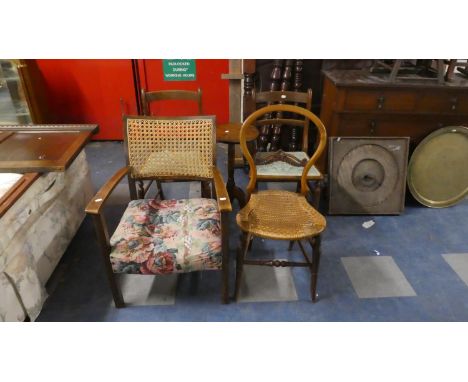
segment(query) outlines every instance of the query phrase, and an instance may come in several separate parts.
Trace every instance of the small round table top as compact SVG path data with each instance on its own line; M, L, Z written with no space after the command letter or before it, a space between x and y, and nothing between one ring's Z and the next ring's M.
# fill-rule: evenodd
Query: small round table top
M226 124L221 124L217 126L216 133L216 138L218 142L225 143L239 143L239 139L240 131L243 123L228 123ZM246 141L248 142L256 139L259 134L258 129L254 126L250 126L247 128Z

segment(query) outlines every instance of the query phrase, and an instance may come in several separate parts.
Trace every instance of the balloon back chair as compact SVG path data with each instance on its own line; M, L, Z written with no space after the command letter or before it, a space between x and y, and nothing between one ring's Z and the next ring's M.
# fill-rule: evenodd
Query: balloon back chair
M222 302L228 303L228 214L232 209L224 182L219 171L215 166L215 116L175 117L125 116L124 120L125 144L127 166L119 170L99 191L86 207L86 212L93 217L108 279L116 307L126 306L114 273L149 274L166 274L208 270L222 270ZM213 198L201 198L170 200L140 199L136 198L135 181L147 179L181 181L209 181L214 188ZM117 228L110 239L102 213L103 208L111 193L122 178L127 175L130 186L130 201Z
M257 182L292 182L297 183L297 190L299 190L303 168L310 158L308 154L309 148L309 132L310 122L308 118L288 113L277 112L267 114L255 122L261 133L259 139L259 150L254 157L257 168ZM258 109L266 105L281 104L293 104L311 111L312 103L312 90L308 88L308 92L278 91L267 91L254 94L255 103ZM313 164L307 175L307 180L314 196L314 207L318 209L323 178L323 174ZM285 152L279 148L281 131L282 127L289 127L292 133L288 150ZM268 148L267 140L268 134L272 129L272 145ZM299 149L296 134L302 131L301 146ZM318 141L315 145L316 149Z
M321 234L326 226L326 220L318 211L311 206L306 198L310 192L307 177L308 172L323 152L326 145L326 131L325 127L319 118L307 109L291 105L277 104L264 107L254 112L244 121L240 134L240 144L242 152L249 164L249 181L246 194L247 205L239 211L236 217L236 221L242 232L241 245L237 255L235 299L237 299L240 287L244 264L272 266L292 266L309 267L311 274L311 285L310 289L312 301L316 301L316 294L318 271L320 258ZM254 159L248 148L246 140L247 127L254 124L261 117L276 112L289 112L304 116L314 124L317 129L318 144L313 154L304 166L300 180L300 190L296 192L281 190L269 190L257 191L257 170ZM305 262L288 261L271 259L255 260L246 258L250 242L255 237L277 240L286 240L292 243L297 241L301 251L305 258ZM302 242L308 242L312 249L312 255L310 259Z

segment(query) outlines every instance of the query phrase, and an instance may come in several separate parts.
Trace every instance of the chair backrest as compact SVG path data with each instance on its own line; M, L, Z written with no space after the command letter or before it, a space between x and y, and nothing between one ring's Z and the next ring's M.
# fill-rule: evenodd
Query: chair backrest
M241 150L248 162L250 169L249 175L250 179L247 188L247 199L249 199L251 194L255 187L257 179L257 171L254 159L248 148L246 139L247 129L248 126L255 125L256 121L262 116L276 112L288 112L297 114L302 116L313 123L317 130L318 145L316 145L315 151L307 163L304 167L301 178L301 194L305 195L309 190L307 182L307 175L310 169L316 162L325 149L326 143L326 130L324 125L320 119L317 116L307 109L292 105L280 104L276 104L261 108L252 113L243 123L240 133L240 144Z
M204 180L213 178L213 167L215 163L216 143L215 133L216 129L216 120L214 116L166 117L132 116L125 116L123 120L124 126L124 140L127 163L131 168L131 178L136 179L161 179L184 180Z
M257 109L261 106L277 104L293 104L304 108L310 111L312 106L312 89L308 89L307 92L283 91L268 91L256 93L253 96ZM294 115L286 117L279 113L280 115L269 114L262 119L256 122L257 127L274 125L272 126L279 126L284 125L302 128L302 151L307 152L308 148L308 140L309 118L299 119Z
M148 92L141 88L141 99L142 105L143 115L150 116L150 103L152 102L170 100L175 100L192 101L197 103L198 107L198 115L202 115L202 101L201 97L202 93L199 87L197 91L181 90L168 90L152 91Z

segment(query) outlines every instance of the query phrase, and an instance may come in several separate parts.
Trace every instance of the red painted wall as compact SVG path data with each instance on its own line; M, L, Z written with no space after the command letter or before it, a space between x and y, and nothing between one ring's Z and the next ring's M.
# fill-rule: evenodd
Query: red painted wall
M136 113L136 101L133 81L131 60L65 60L36 60L45 80L47 100L52 123L97 123L101 129L94 139L123 139L122 130L120 96L124 99L128 106L129 113Z
M44 76L51 123L97 123L101 131L92 139L109 140L123 139L120 98L124 99L126 106L126 114L137 114L136 98L132 72L132 63L130 59L118 60L36 60L39 68ZM169 82L163 80L162 65L162 60L138 60L138 69L140 76L141 86L148 90L173 89L196 90L199 86L203 91L202 98L204 113L216 115L218 123L228 122L229 116L229 100L228 81L221 79L221 73L228 73L228 60L196 60L197 81L179 81ZM183 115L196 114L196 107L185 102L168 101L152 108L153 113L161 115Z
M215 115L217 119L217 123L225 123L229 122L229 85L228 80L221 79L221 74L229 72L229 61L226 59L217 60L213 59L196 59L196 81L164 81L163 77L162 60L139 60L138 64L140 77L141 87L148 91L155 90L184 89L182 90L196 90L200 87L202 91L202 101L203 113L206 115ZM154 115L166 116L189 115L196 115L198 111L196 103L188 101L162 101L151 104L151 113Z

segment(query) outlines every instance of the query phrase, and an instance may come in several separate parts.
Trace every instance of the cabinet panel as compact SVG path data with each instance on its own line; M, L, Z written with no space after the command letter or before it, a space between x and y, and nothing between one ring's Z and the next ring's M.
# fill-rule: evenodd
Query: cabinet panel
M415 93L410 92L410 93L398 90L384 89L380 90L360 89L347 90L344 108L347 111L382 111L380 112L391 111L404 112L413 111L415 108L417 98Z
M438 112L443 113L468 113L468 94L464 94L467 92L445 92L428 92L420 96L417 105L417 110L421 112L436 113Z
M382 77L362 71L343 70L325 71L324 93L321 118L326 127L329 136L395 136L410 137L411 141L410 150L414 148L422 139L432 132L446 126L468 126L468 80L461 78L457 78L443 85L419 82L400 82L392 84L384 81ZM319 159L317 167L323 172L327 173L327 153Z
M344 114L338 119L337 130L337 136L406 136L410 137L412 143L418 143L426 136L433 131L446 126L459 125L468 126L468 116L464 117L440 117L407 115L389 116L378 116L370 114Z

